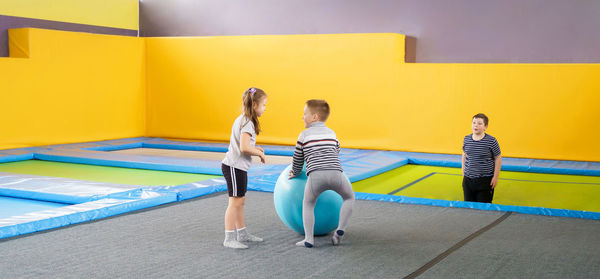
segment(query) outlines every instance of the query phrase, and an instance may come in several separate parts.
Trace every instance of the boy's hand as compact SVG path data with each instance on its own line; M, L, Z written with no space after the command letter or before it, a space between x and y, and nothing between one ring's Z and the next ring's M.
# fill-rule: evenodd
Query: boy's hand
M254 147L263 152L264 155L264 149L263 148L259 146L256 146Z
M261 162L261 163L265 164L266 162L266 157L264 153L264 151L262 151L259 155Z
M490 185L493 190L496 186L498 181L498 177L496 176L494 176L491 181Z
M292 170L290 170L288 179L291 179L295 177L297 175L294 175Z

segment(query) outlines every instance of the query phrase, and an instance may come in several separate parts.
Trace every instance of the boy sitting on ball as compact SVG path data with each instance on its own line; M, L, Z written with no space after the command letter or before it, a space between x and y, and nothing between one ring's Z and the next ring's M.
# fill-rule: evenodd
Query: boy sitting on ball
M303 205L303 221L306 238L295 245L311 248L314 246L314 210L318 195L327 190L332 190L338 193L343 199L338 226L332 237L332 245L339 245L352 212L355 196L349 181L344 175L339 158L340 146L334 131L324 125L330 113L329 104L324 100L317 100L313 99L306 102L303 119L306 130L302 131L299 135L294 154L292 168L289 174L290 179L301 173L305 161L306 163L307 181L304 194Z

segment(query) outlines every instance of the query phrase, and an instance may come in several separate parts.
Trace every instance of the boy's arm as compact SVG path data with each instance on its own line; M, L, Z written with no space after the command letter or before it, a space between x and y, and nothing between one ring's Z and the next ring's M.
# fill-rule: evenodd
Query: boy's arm
M465 149L465 145L466 143L464 138L463 140L462 151L462 160L461 167L462 175L465 176L465 166L466 158Z
M466 155L463 151L462 155L462 159L461 168L462 174L464 177L465 173L464 169L465 165Z
M303 143L303 136L301 133L296 144L295 151L293 157L292 169L290 174L290 178L296 176L300 174L302 170L304 162Z
M501 153L498 141L494 140L492 144L492 146L491 150L494 157L495 164L494 173L492 180L490 184L490 185L492 189L496 187L499 176L499 175L501 168L501 164L502 160Z
M503 156L499 155L495 157L495 165L494 174L492 179L491 184L492 189L496 187L499 176L499 175L501 168L502 157Z

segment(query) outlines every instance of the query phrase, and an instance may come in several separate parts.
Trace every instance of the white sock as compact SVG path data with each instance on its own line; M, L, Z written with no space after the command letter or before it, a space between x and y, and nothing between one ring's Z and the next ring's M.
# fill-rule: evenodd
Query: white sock
M231 230L232 231L227 231L226 229L225 234L225 242L236 240L236 235L235 231Z

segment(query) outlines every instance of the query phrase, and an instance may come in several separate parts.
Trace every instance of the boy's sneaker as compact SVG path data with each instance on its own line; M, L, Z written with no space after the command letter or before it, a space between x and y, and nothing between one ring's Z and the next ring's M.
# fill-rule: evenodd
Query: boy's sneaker
M261 238L248 233L244 233L246 234L240 235L238 234L237 240L240 242L261 242L264 240Z
M224 241L223 244L226 247L236 249L246 249L249 247L243 244L238 241L234 240L230 240L228 241Z
M301 241L296 243L296 246L309 248L313 248L313 244L310 243L310 242L303 240Z
M332 243L335 247L335 245L339 245L344 234L344 231L342 230L337 230L333 235L331 241L332 239Z

